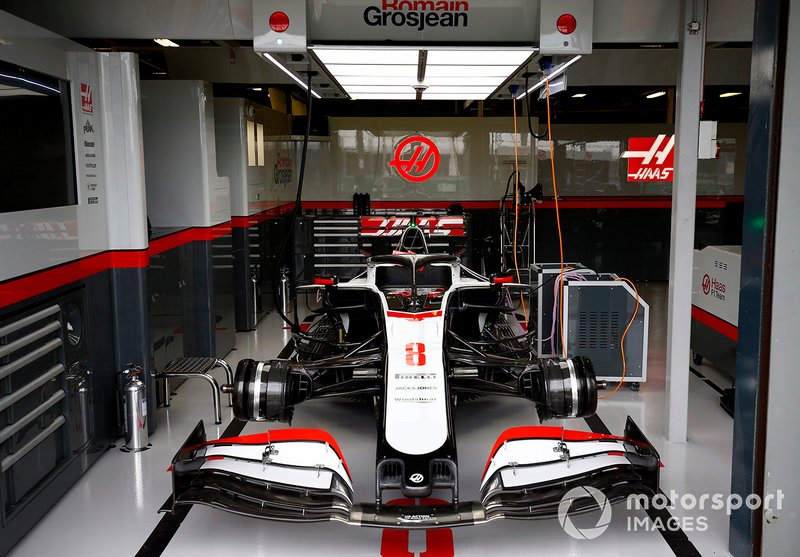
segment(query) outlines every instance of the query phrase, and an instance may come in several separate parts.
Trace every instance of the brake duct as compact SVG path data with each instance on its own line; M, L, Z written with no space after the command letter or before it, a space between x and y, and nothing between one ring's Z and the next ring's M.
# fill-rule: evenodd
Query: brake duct
M543 426L512 428L501 435L493 447L482 478L480 501L427 506L399 506L376 503L354 503L352 480L343 455L335 440L324 431L292 428L253 435L207 441L202 420L172 460L173 502L160 510L170 513L183 505L201 504L262 519L293 522L336 521L357 526L398 529L431 529L473 525L499 519L537 519L557 516L559 502L572 487L590 486L603 492L610 502L615 503L632 494L654 495L658 493L660 460L657 451L629 416L623 437L575 431ZM588 499L571 504L570 513L586 512L596 507Z

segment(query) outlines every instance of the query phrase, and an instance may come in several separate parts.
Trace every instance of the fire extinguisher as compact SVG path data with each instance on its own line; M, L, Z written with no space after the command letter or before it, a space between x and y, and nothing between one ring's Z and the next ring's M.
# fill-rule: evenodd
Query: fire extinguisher
M123 372L128 377L123 389L123 408L125 443L127 449L133 451L146 449L148 445L146 388L144 383L140 380L141 368L137 366L132 366Z

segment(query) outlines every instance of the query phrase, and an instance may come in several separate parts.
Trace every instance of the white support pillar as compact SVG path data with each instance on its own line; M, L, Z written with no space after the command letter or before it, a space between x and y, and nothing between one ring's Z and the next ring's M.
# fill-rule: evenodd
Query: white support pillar
M792 426L796 421L797 396L800 391L800 376L796 371L800 350L797 340L800 323L797 300L797 278L800 273L800 247L797 240L800 235L800 221L797 217L797 210L800 205L800 190L797 186L797 177L800 170L800 161L797 156L797 146L800 141L800 114L792 108L794 95L800 88L800 0L790 0L784 73L780 148L773 269L771 331L769 346L769 368L764 485L763 533L761 555L796 555L800 542L800 531L797 527L797 518L800 514L800 483L797 478L796 468L800 453L797 443L796 428Z
M699 110L702 92L703 60L705 49L705 21L707 0L683 0L680 33L680 61L676 99L676 123L675 162L673 185L669 283L667 350L666 368L667 409L666 437L671 442L687 442L690 335L694 236L695 225L697 165L699 126ZM699 29L692 29L694 22L699 23Z

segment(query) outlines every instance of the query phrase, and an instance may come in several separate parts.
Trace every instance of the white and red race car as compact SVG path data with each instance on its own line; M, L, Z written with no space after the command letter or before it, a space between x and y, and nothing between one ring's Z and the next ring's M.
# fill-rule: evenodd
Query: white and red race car
M207 440L201 423L172 461L173 511L184 505L202 504L265 519L300 522L336 521L359 526L406 529L432 529L477 524L500 518L530 519L556 516L563 495L576 486L598 488L613 504L632 494L658 494L660 460L656 450L629 417L623 437L540 426L507 429L492 446L480 485L480 501L459 500L459 470L452 415L455 404L490 395L526 398L536 405L540 420L591 416L597 408L597 388L590 360L580 357L539 359L532 349L532 335L516 318L515 302L531 288L512 282L512 276L481 277L462 267L457 256L428 253L424 234L414 224L405 230L393 254L369 257L365 274L340 284L335 278L320 278L300 289L316 291L320 306L309 329L295 332L293 354L287 359L266 361L244 360L238 364L234 389L234 415L241 420L289 422L295 406L311 398L360 396L374 405L378 432L374 502L356 503L352 479L343 453L331 435L321 430L287 428L241 437ZM398 492L407 498L427 498L435 490L448 490L451 502L432 506L390 505L384 502ZM569 512L591 511L597 507L590 497L573 502Z

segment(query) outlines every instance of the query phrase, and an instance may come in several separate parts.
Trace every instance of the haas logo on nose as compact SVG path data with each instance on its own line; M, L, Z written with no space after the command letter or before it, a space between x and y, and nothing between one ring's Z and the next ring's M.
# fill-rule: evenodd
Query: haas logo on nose
M423 475L419 473L415 473L409 477L409 480L413 483L417 484L421 483L424 479Z

